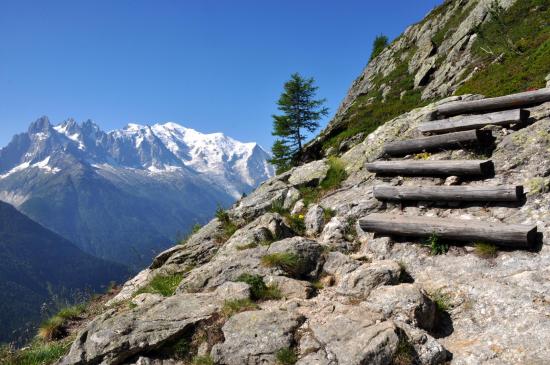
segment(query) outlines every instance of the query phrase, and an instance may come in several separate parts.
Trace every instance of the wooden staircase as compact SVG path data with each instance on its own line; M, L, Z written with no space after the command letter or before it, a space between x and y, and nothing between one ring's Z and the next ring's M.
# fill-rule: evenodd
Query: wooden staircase
M423 123L418 129L422 133L431 135L426 137L389 143L384 146L384 155L393 157L422 152L486 146L494 141L491 131L479 130L487 125L506 126L514 125L521 127L527 123L529 112L520 108L550 101L550 88L482 100L450 103L440 106L434 114L448 118ZM471 242L479 241L491 242L504 247L530 248L534 246L538 238L536 225L494 223L474 220L381 214L375 213L359 219L359 225L365 231L385 235L424 237L434 234L443 239ZM384 201L472 202L476 203L501 202L521 202L524 197L522 186L395 186L379 185L373 187L373 194L376 199ZM483 179L494 175L494 163L490 160L393 160L389 161L375 161L366 165L367 170L381 176L391 175L410 176L462 176Z

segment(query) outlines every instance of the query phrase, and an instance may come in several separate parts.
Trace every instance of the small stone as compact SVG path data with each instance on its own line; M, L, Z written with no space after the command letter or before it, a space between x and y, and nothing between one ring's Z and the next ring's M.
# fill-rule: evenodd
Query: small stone
M460 180L458 176L450 176L445 179L444 185L449 186L455 185L459 185L460 184Z
M306 215L304 219L306 230L306 235L310 236L314 236L320 233L323 228L324 224L324 211L322 207L316 204L310 206Z
M291 212L292 215L296 215L301 213L304 211L305 207L303 200L298 200L295 204Z

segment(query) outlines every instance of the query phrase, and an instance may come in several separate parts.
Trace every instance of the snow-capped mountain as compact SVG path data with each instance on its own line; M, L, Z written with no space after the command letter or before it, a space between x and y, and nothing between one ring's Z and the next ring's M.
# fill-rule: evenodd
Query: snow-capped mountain
M204 134L172 122L152 125L129 124L122 129L104 133L93 121L78 123L71 119L54 126L45 116L30 125L27 132L14 136L9 145L0 150L0 199L13 205L43 225L68 238L90 253L124 263L146 261L157 251L165 247L178 231L184 232L194 223L203 221L210 217L217 204L227 205L274 174L273 168L267 161L270 155L255 143L242 143L220 133ZM128 258L129 252L140 259Z

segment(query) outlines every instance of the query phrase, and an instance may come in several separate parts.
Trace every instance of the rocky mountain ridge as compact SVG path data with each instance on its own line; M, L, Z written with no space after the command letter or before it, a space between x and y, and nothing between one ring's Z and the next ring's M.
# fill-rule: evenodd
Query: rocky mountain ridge
M174 123L157 124L150 126L131 124L121 130L104 132L93 122L76 123L72 118L54 127L45 116L31 124L27 132L14 137L11 143L0 151L0 199L12 204L28 216L74 242L87 252L139 268L173 241L178 232L185 233L196 223L202 223L212 215L218 204L225 207L275 173L267 160L270 156L255 143L241 143L220 133L202 134Z

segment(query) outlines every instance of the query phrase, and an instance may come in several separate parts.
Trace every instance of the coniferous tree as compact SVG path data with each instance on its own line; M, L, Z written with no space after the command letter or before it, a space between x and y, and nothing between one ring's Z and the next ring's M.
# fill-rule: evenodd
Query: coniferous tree
M377 56L387 47L388 43L388 37L382 34L379 34L375 39L373 43L373 47L369 62Z
M328 114L328 108L324 107L325 99L316 100L315 97L318 87L314 85L314 78L305 79L297 73L291 74L291 79L284 84L284 91L281 95L278 101L278 109L283 113L280 115L273 115L273 135L279 137L273 145L272 149L273 157L271 161L277 168L278 173L288 170L301 157L303 145L307 132L314 132L319 126L319 120Z

